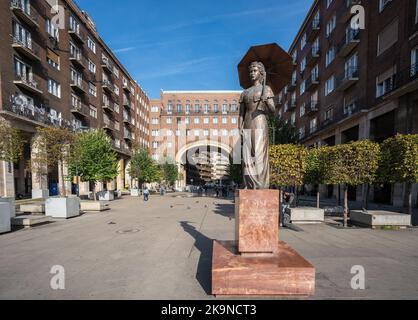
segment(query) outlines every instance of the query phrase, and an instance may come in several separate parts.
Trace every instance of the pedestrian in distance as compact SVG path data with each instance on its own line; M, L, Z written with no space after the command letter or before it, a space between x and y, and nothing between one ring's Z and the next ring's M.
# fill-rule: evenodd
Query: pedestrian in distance
M148 201L149 199L149 191L147 187L146 186L143 192L144 196L144 201Z

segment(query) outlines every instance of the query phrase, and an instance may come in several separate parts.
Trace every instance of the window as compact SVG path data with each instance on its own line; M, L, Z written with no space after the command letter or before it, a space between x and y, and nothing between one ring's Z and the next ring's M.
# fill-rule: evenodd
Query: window
M300 68L301 74L306 68L306 57L304 57L301 62Z
M227 124L228 122L228 118L224 117L222 119L222 124Z
M177 117L176 119L176 123L177 125L181 124L182 117L181 119L181 117Z
M159 135L159 130L152 130L152 132L151 132L153 137L158 137Z
M96 119L97 119L97 108L91 105L90 104L89 110L90 116Z
M331 4L332 4L333 0L327 0L327 7L328 9Z
M334 30L336 26L336 15L334 15L329 21L327 24L326 29L326 34L328 38Z
M292 54L292 58L293 64L296 64L297 62L297 50L295 50Z
M377 98L382 96L389 92L393 89L393 83L394 77L396 73L396 69L397 68L393 67L388 70L379 76L377 77L376 84L376 96Z
M61 98L61 85L55 81L51 79L48 79L48 92L53 95L59 98Z
M237 124L237 119L238 118L234 117L231 119L231 123L233 124Z
M151 111L153 113L158 113L159 111L159 107L157 106L152 106Z
M300 129L299 127L299 136L300 138L304 138L305 134L305 127L301 127Z
M190 117L186 117L185 120L185 124L190 124Z
M96 72L96 66L89 58L88 64L88 68L91 73L95 74Z
M74 59L80 60L81 58L81 51L79 47L74 44L74 43L70 41L70 54L71 58L76 58Z
M72 68L71 67L70 74L72 84L74 84L80 87L82 87L82 75L74 69Z
M71 104L72 108L79 109L77 108L81 108L81 99L77 96L73 94L71 94Z
M117 77L115 78L119 78L119 71L114 65L113 68L113 74Z
M307 37L306 33L302 36L301 42L301 46L300 47L302 51L306 45L307 41Z
M200 118L196 117L194 119L194 124L200 124Z
M295 70L292 74L292 77L291 82L293 86L295 86L297 82L297 74Z
M196 137L200 135L200 132L197 128L195 131L194 129L194 134Z
M79 34L80 30L80 26L77 20L72 16L70 16L70 20L69 29L74 32L78 34Z
M171 117L167 117L166 119L166 123L168 124L172 124L172 118Z
M209 119L210 118L206 117L204 119L204 124L209 124Z
M181 133L180 129L176 129L176 136L180 136L181 134Z
M216 102L213 106L214 110L214 113L218 113L219 111L219 106Z
M234 102L231 106L231 112L237 112L238 111L238 107L236 102L234 100Z
M398 40L398 19L396 19L386 27L379 33L378 38L378 43L377 54L378 56L393 46Z
M379 12L382 12L385 8L392 0L379 0Z
M335 88L335 76L333 76L329 78L326 83L325 88L325 94L326 96L333 92Z
M218 136L218 130L217 129L213 129L212 131L212 135L214 136Z
M331 49L330 47L326 54L326 67L332 63L335 58L336 54L335 49L335 47L331 47Z
M222 131L221 129L222 135L223 136L228 136L228 130L224 129Z
M93 83L89 83L89 94L95 97L97 96L97 88Z
M294 125L296 124L296 114L294 111L291 115L291 124Z
M177 104L176 107L177 113L181 113L182 111L182 105L181 104Z
M314 54L318 54L320 49L320 43L319 38L316 38L313 44L312 45L312 52L313 56Z
M54 25L56 24L52 23L50 19L47 19L46 22L46 30L49 35L57 41L59 41L59 29Z
M157 149L158 147L158 142L157 141L153 141L152 144L152 148Z
M190 102L187 102L186 105L186 114L189 114L191 110L191 106Z
M418 0L416 0L416 5L415 20L416 25L418 22Z
M222 106L222 113L225 114L228 112L228 107L226 103L225 102Z
M47 49L47 61L49 65L58 70L60 70L60 57L54 52L48 48Z
M160 124L159 123L159 119L157 118L152 118L151 123L151 124L156 125Z
M191 130L190 129L186 129L186 136L190 136L191 134Z
M204 113L207 113L205 114L209 113L209 104L207 103L205 103L204 108Z
M173 106L171 102L169 100L167 107L167 113L170 114L173 112Z
M314 118L310 120L310 133L314 133L317 129L317 118Z
M209 131L210 130L206 129L204 131L204 136L207 136L205 137L209 136Z
M324 115L324 119L325 121L329 121L333 119L333 110L334 110L332 106L330 109L329 107L329 109L325 111Z
M215 117L213 119L213 124L218 124L218 119L219 118Z
M350 59L346 61L345 66L345 78L347 79L353 77L358 77L358 53L355 53L354 55L350 57Z
M311 80L313 81L317 81L319 78L319 65L316 65L311 71Z
M300 95L303 95L305 93L306 89L306 82L305 80L301 83L300 88Z
M194 111L195 113L199 113L200 111L200 104L199 103L195 103L194 107Z
M120 91L119 87L115 85L114 88L114 92L118 97L120 95Z
M411 70L410 74L412 78L418 74L418 46L411 51Z
M303 117L305 115L305 111L306 105L304 102L300 107L300 117Z
M89 36L88 38L88 48L94 53L96 53L96 44Z

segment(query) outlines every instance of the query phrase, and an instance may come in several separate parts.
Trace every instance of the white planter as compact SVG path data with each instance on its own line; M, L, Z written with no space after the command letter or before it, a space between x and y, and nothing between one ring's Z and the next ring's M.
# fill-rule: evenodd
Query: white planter
M109 204L101 201L81 201L80 206L81 204L81 209L82 211L93 212L99 212L107 210L109 210Z
M73 217L80 216L80 199L77 197L67 197L69 198L61 197L57 197L55 198L50 198L46 200L45 207L45 212L46 216L49 216L55 218L63 218L67 219Z
M11 215L10 217L11 208L10 203L6 202L2 202L1 204L0 202L0 234L8 232L12 231L11 230Z
M49 191L48 189L44 189L40 190L32 189L32 199L47 199L49 196Z
M99 201L113 201L114 199L114 191L101 191L97 193L97 197Z
M16 212L15 208L16 208L15 202L15 198L10 197L6 197L4 198L0 198L0 203L9 203L10 205L10 217L13 218L16 216Z
M121 190L117 190L116 189L115 194L116 199L118 199L122 198L122 191Z
M141 195L140 194L139 189L131 189L130 191L130 195L133 196L137 197Z

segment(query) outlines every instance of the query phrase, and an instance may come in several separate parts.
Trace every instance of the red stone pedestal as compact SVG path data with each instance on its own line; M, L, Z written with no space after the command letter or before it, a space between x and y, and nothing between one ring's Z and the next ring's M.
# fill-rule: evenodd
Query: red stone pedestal
M313 294L315 289L315 268L287 244L279 241L278 233L279 221L279 192L274 190L240 190L236 202L236 241L215 241L213 249L212 272L212 295L232 295L236 296L245 295L294 296L308 296Z

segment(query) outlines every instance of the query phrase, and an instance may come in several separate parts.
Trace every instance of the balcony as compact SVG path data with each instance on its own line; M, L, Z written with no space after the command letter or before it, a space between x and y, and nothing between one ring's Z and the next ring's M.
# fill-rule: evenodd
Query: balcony
M416 92L418 89L418 64L414 64L408 68L404 70L400 71L395 74L387 93L384 95L383 99L386 100L396 99L404 95L412 92Z
M40 62L42 60L41 59L39 55L39 46L35 44L31 41L23 41L17 37L13 37L13 42L12 46L16 51L30 59L36 61Z
M85 94L86 92L84 88L82 80L80 80L72 79L71 81L70 79L70 84L71 88L78 92L78 93Z
M319 102L317 101L312 101L312 100L306 104L305 109L305 113L308 117L309 116L313 115L319 111Z
M361 4L361 1L357 0L343 0L344 3L342 4L337 12L337 19L339 23L345 24L353 15L351 12L352 5L353 6L357 4Z
M70 28L68 31L68 32L74 39L80 43L85 43L84 37L83 36L79 29L78 30L74 30Z
M131 116L124 112L123 117L123 121L125 124L132 125L132 121L131 123L132 119Z
M357 46L360 42L360 30L350 29L350 31L346 33L346 34L343 40L338 46L338 55L341 57L347 57L347 56L353 49L357 47Z
M306 82L306 91L312 91L316 89L318 87L319 83L319 76L316 74L312 74L311 77L308 78Z
M316 64L318 61L320 54L320 50L319 46L313 46L309 53L308 52L307 59L307 64L308 66L312 66Z
M104 70L111 74L113 73L113 65L112 65L107 57L102 57L101 65Z
M115 127L113 122L108 119L104 118L103 127L103 129L110 131L115 131Z
M15 75L15 80L12 82L16 85L24 89L36 94L43 94L43 90L40 90L38 82L32 77L34 76L27 76Z
M132 106L132 104L130 100L126 98L124 98L123 101L123 106L128 107L126 108L131 108Z
M334 125L340 125L347 120L351 119L354 117L359 116L364 113L368 111L361 108L361 107L365 103L358 99L349 104L351 105L343 106L342 110L344 111L337 114L334 114L333 117L325 120L320 124L319 130L323 130L328 128Z
M127 83L123 83L122 87L125 92L129 94L131 93L130 85Z
M314 19L309 26L306 33L307 35L307 41L313 41L318 34L320 30L320 19Z
M38 17L37 15L32 12L30 6L26 8L25 7L20 0L12 0L10 3L10 8L15 14L15 15L21 19L30 26L35 28L39 28Z
M89 114L89 109L84 105L80 103L81 104L76 105L71 107L71 110L72 114L84 117L87 117Z
M79 68L84 69L85 67L81 54L77 55L78 54L71 54L70 52L70 57L69 59L74 65L75 66Z
M124 130L124 139L127 140L131 141L133 140L132 135L132 134L129 130L125 129Z
M102 108L104 111L108 111L113 113L114 111L114 107L109 103L111 102L103 102L102 107Z
M114 88L112 83L108 80L104 79L102 82L102 86L103 90L109 93L113 94L113 92Z
M342 91L346 90L355 84L359 81L359 70L358 66L354 66L347 69L345 71L339 79L337 79L337 90Z

